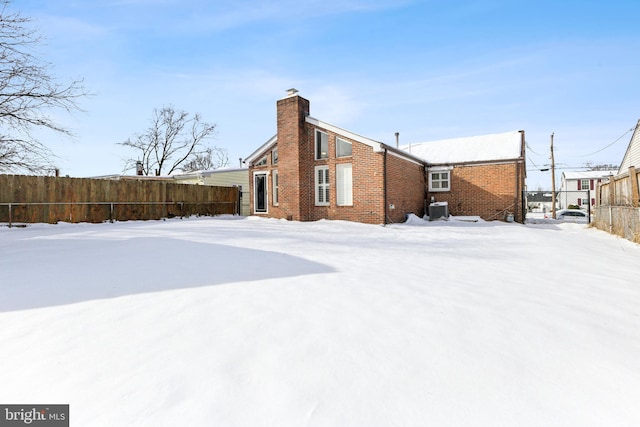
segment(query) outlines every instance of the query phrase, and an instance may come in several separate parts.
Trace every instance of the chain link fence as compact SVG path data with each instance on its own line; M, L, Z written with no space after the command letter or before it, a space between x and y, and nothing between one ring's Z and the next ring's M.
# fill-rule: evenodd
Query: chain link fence
M636 243L640 243L640 208L624 206L602 206L595 208L593 224L597 227L597 228L630 240Z

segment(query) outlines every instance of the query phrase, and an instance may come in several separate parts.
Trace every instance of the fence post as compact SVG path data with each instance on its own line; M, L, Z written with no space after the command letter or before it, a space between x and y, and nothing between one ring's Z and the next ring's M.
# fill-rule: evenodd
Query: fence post
M612 234L613 234L613 216L612 212L613 208L612 206L609 206L609 233Z
M628 170L631 187L631 192L632 206L637 208L640 204L640 192L638 184L638 180L636 170L634 166L630 166Z
M12 205L10 202L8 206L9 224L9 228L13 227L12 226Z
M114 221L114 203L110 203L110 223L113 223Z

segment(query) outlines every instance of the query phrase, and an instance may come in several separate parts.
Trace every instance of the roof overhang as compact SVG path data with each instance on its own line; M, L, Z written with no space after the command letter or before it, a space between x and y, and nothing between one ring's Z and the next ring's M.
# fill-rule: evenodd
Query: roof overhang
M277 134L269 139L256 150L244 159L243 162L249 166L257 159L261 157L277 143Z

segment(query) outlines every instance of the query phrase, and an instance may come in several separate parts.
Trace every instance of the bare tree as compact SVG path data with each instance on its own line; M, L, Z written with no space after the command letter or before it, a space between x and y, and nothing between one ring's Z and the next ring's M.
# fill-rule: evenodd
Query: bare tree
M195 154L190 161L185 164L182 170L186 172L191 172L203 170L213 170L228 166L228 153L226 149L218 147L209 147L202 152Z
M34 173L42 173L51 169L52 152L32 135L35 129L46 129L62 134L71 135L71 131L56 123L48 114L52 110L61 109L67 112L80 109L77 102L82 97L87 95L81 80L75 80L68 83L58 83L50 74L51 64L42 61L35 54L36 48L41 42L41 38L35 29L30 28L31 19L21 16L19 12L9 11L10 0L0 0L0 171L24 171Z
M601 171L612 170L616 170L620 167L617 165L604 163L600 163L596 164L591 161L588 161L584 163L584 167L589 171Z
M126 159L125 171L133 169L137 162L141 162L143 175L157 175L170 174L178 170L182 170L183 166L196 159L198 155L202 155L207 149L206 142L215 132L216 125L202 121L201 116L196 113L191 119L187 112L169 106L161 109L154 109L150 127L143 133L137 135L133 138L119 144L132 149L137 153L137 158Z

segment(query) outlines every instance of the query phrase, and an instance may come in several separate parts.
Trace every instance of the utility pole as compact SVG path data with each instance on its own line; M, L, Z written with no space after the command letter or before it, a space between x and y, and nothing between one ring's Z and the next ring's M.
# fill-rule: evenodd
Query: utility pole
M554 154L553 145L554 133L552 133L551 138L550 151L551 155L550 160L551 158L552 190L552 218L556 220L556 202L555 179L555 169Z

